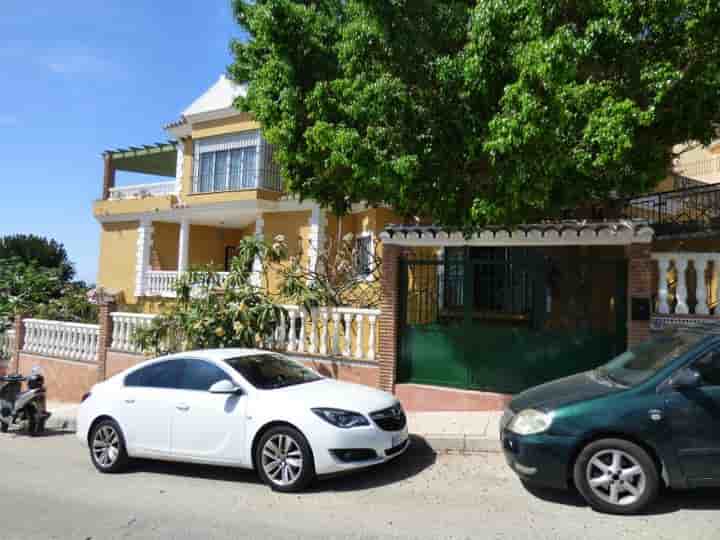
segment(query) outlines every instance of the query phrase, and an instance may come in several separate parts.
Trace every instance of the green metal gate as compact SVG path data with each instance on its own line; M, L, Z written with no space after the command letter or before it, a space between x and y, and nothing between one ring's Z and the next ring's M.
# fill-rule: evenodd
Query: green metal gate
M407 258L401 260L401 321L398 381L509 393L514 393L552 379L597 367L625 349L626 337L626 259L614 257L590 257L578 255L577 250L512 248L446 248L443 258Z

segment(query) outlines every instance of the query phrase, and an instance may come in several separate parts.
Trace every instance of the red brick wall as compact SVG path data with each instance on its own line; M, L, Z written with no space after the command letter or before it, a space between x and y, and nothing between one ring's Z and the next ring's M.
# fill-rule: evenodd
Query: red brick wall
M316 371L325 377L348 382L366 385L377 389L379 369L375 366L356 365L331 361L321 361L317 360L301 359L302 363L308 367Z
M73 403L79 402L84 394L90 390L92 386L98 382L98 373L97 364L57 359L32 355L24 352L19 355L20 360L19 371L24 375L29 375L33 367L37 365L42 369L48 392L48 400Z
M650 321L632 321L632 298L646 298L650 302L652 293L653 263L650 256L651 250L651 244L634 244L625 248L628 260L628 347L648 339L650 335Z
M377 387L390 392L394 392L398 351L398 338L400 305L399 282L401 247L392 245L384 245L382 256L382 270L381 285L382 289L381 314L379 318L378 377Z

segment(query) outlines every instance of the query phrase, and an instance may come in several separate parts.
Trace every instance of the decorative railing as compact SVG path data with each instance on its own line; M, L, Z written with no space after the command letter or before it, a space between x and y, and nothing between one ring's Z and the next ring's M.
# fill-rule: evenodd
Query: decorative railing
M161 297L172 298L176 296L176 286L179 275L178 271L147 271L145 278L145 283L144 296L157 296ZM216 275L219 279L222 284L229 274L226 272L217 272Z
M134 334L136 329L149 327L156 315L148 314L140 314L120 312L111 313L113 327L111 345L111 349L124 352L137 353L141 353L142 349L135 343Z
M655 313L662 315L695 315L720 317L720 310L718 304L720 297L720 253L666 252L652 253L652 258L658 262L658 285L655 306Z
M25 329L24 351L41 355L75 360L90 361L96 361L98 349L99 331L99 325L73 323L34 319L25 319Z
M622 217L647 220L653 227L657 235L697 232L709 229L720 228L720 184L699 186L665 192L661 192L628 199L624 201L621 211Z
M374 361L376 357L377 343L377 322L381 311L372 309L361 309L341 307L333 308L316 308L309 313L304 309L297 306L288 305L283 307L287 310L289 320L278 328L271 347L290 352L316 354L323 356L340 356L359 360Z
M709 159L699 160L686 163L680 163L673 169L676 173L693 178L694 177L720 177L720 158L711 158Z
M262 343L264 348L303 354L331 357L343 357L373 362L376 358L379 310L347 308L317 308L308 313L305 309L292 305L286 305L287 317L272 335ZM135 344L133 337L136 328L149 327L155 315L112 312L113 328L111 349L122 352L141 353L141 349Z
M15 330L5 330L4 332L0 332L0 363L10 358L15 350Z
M110 188L109 193L109 200L141 199L153 197L162 197L177 194L178 188L176 181L163 182L147 184L127 186Z

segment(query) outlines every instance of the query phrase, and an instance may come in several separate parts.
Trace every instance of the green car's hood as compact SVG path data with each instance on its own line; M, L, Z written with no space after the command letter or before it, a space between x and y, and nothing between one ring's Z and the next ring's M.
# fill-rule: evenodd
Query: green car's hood
M550 410L579 401L583 401L605 396L625 390L626 388L617 386L601 381L588 372L574 375L546 383L529 389L517 395L510 403L510 407L513 411L518 412L524 409L531 408L542 410Z

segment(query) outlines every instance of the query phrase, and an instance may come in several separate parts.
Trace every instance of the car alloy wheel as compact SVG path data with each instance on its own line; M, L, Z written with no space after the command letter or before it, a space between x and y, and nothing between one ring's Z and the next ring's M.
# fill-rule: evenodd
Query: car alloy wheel
M303 459L302 452L299 445L290 435L282 434L277 434L267 440L263 448L262 457L262 466L269 479L275 484L285 487L293 484L302 473L303 465Z
M128 458L122 433L118 425L113 420L104 420L94 426L89 439L90 451L92 462L99 471L105 473L113 473L120 472L126 468L128 462Z
M660 484L659 470L651 456L639 445L623 439L601 439L588 444L580 453L574 465L573 474L575 485L587 502L596 510L616 514L632 514L643 510L654 500L658 493Z
M282 492L294 492L302 490L312 482L315 477L313 457L310 447L302 433L289 426L278 426L265 433L259 442L256 451L255 463L262 479L274 490Z
M647 477L641 465L630 455L620 450L614 449L598 451L588 462L586 469L586 478L589 486L599 498L613 505L625 506L630 505L638 501L645 491L647 483Z

